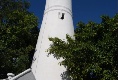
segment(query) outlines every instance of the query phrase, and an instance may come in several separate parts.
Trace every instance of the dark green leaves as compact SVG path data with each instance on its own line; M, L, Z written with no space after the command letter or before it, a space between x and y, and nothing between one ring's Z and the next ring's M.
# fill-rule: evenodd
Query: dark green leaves
M112 18L111 18L107 16L102 16L102 22L99 24L92 22L87 23L89 24L85 24L81 22L80 22L76 25L78 26L75 30L75 40L74 40L70 37L67 34L67 41L64 41L60 39L56 38L50 38L50 42L51 40L53 43L49 49L49 54L53 54L56 55L57 58L63 57L64 59L64 60L61 64L66 66L69 73L69 75L72 79L73 80L117 80L118 78L118 39L118 14L117 14Z
M7 74L9 72L13 72L11 73L17 74L23 71L29 67L31 63L31 61L29 59L30 56L28 55L31 55L35 52L31 52L33 51L35 47L38 34L38 30L37 25L38 27L38 21L36 16L32 13L31 13L27 10L29 7L29 2L22 0L0 0L0 74ZM0 78L4 78L6 77L0 76Z

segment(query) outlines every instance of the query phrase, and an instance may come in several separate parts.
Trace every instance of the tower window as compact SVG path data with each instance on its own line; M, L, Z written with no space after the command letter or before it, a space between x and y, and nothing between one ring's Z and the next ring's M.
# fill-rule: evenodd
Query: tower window
M65 16L65 13L63 13L59 12L59 18L63 20Z

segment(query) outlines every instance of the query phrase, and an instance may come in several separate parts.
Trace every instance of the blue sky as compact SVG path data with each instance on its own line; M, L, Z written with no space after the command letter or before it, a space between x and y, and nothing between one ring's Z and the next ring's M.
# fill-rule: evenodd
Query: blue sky
M113 17L118 11L118 0L72 0L73 4L73 17L74 25L76 28L76 24L80 21L85 22L83 23L87 23L89 21L93 21L97 23L100 23L101 21L101 20L100 16L103 15L107 15L111 17ZM42 20L44 10L45 6L45 4L46 0L29 0L31 4L29 11L34 13L39 19L39 27L40 27Z

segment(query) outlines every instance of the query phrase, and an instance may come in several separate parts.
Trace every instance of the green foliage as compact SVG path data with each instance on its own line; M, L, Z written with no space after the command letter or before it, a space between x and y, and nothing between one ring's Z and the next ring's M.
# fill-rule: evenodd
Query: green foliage
M78 26L75 30L75 39L72 39L68 34L66 38L67 40L68 41L64 41L58 38L49 38L49 40L53 42L53 43L49 49L48 48L49 54L52 54L58 59L62 57L64 60L59 64L66 66L70 76L72 80L118 80L118 39L118 14L117 14L112 18L111 18L107 16L102 16L102 22L99 24L93 22L89 22L86 24L80 22L76 25Z
M29 2L27 2L24 0L0 0L0 72L1 74L4 73L12 72L16 74L17 74L28 68L29 68L30 61L29 60L29 55L32 54L34 54L30 52L33 50L34 50L38 34L38 30L37 26L38 26L37 18L34 14L29 12L28 10L29 6Z

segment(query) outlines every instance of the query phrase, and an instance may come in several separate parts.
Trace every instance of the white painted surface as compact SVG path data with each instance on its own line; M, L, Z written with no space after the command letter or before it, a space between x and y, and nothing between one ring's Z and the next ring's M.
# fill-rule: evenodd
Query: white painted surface
M32 69L28 69L23 72L15 76L10 79L8 77L8 80L36 80L31 70Z
M42 24L39 35L36 47L36 51L34 55L34 59L32 64L32 68L31 66L34 75L36 79L37 80L63 80L61 76L61 75L65 70L66 72L66 68L64 66L60 66L59 63L59 62L63 60L62 59L58 60L57 59L52 56L54 55L47 56L48 54L46 51L50 46L51 43L48 38L51 37L58 37L62 39L66 39L66 34L68 34L72 36L73 36L74 32L73 22L72 17L72 4L71 0L46 0L46 3L44 15L43 19ZM64 13L64 20L60 19L62 13Z
M12 79L15 75L12 73L7 73L8 79Z

